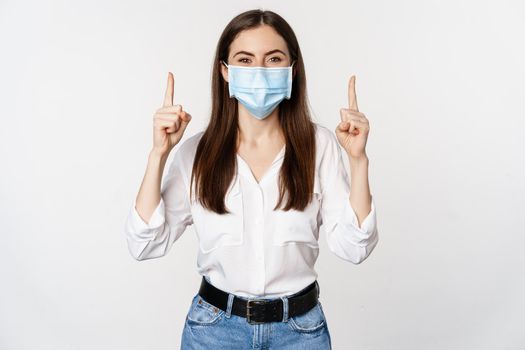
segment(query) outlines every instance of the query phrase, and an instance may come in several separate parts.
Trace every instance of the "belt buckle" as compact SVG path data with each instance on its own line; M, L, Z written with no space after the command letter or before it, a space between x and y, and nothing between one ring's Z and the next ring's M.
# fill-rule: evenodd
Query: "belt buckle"
M265 322L263 321L255 321L250 317L254 315L250 313L250 311L252 308L251 304L256 304L263 305L264 307L265 301L263 300L254 300L252 299L247 301L247 307L246 305L247 311L246 318L248 323L253 324L260 324Z

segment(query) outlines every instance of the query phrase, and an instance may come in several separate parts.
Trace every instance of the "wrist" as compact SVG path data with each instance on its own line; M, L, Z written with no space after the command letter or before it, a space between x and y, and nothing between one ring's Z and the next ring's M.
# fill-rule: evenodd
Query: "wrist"
M152 149L149 154L148 156L148 160L151 162L164 162L167 160L169 153L159 151L155 149Z
M364 155L357 157L353 157L349 155L348 156L350 164L361 165L368 165L369 161L369 159L367 155L365 153Z

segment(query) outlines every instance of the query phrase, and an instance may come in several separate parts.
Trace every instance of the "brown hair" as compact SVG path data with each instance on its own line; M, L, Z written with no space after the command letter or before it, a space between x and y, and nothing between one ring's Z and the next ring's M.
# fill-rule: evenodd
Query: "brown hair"
M256 9L244 12L233 18L225 28L217 44L212 73L212 107L210 121L197 146L193 167L190 187L195 179L197 187L195 192L202 206L219 214L230 213L226 210L224 197L236 173L236 163L238 127L238 111L237 100L229 97L228 83L222 78L220 60L227 62L230 44L241 31L257 27L264 24L270 25L282 36L286 43L296 70L292 85L291 98L283 100L279 105L279 122L285 136L286 145L284 158L279 176L279 199L274 209L278 208L283 202L285 193L294 195L289 196L284 210L295 209L302 211L312 199L314 182L315 166L315 126L311 119L306 92L306 79L303 60L297 39L290 25L280 16L272 11Z

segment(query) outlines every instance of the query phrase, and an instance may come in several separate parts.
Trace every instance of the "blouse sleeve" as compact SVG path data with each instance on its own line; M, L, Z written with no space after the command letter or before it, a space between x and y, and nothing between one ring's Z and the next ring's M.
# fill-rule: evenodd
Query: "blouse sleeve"
M372 195L371 210L359 227L358 219L350 203L350 181L342 157L342 152L334 134L330 133L330 139L326 147L320 167L320 175L322 191L321 210L321 217L329 249L337 256L344 260L358 264L367 258L378 243L378 234L375 203Z
M191 208L189 204L188 191L182 170L184 165L182 161L181 149L179 148L175 154L161 188L161 198L149 221L145 222L138 213L136 209L136 198L134 198L125 222L125 236L127 240L128 249L131 255L137 260L143 260L157 258L161 257L167 254L173 244L183 233L188 225L192 225L193 221L191 213Z

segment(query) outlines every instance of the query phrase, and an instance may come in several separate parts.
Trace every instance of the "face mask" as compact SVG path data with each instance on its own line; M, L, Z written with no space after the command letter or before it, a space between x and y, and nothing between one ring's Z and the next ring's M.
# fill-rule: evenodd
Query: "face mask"
M254 117L261 120L269 116L281 101L285 99L290 99L292 86L292 68L294 63L288 67L251 67L227 65L224 61L221 62L228 67L229 93L231 97L235 97L250 113Z

